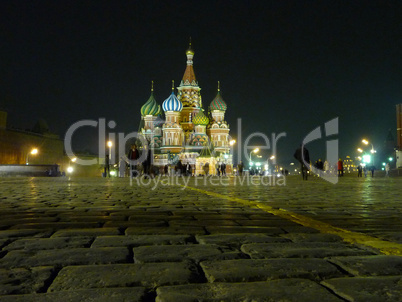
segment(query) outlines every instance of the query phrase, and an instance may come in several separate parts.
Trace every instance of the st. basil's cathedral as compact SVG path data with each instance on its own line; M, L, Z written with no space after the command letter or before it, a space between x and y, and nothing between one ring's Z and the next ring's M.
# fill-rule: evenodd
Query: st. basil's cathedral
M231 174L233 167L231 149L229 138L229 126L225 119L225 114L227 106L221 95L219 84L217 94L205 111L203 107L200 88L196 79L193 66L194 51L190 45L186 52L187 60L187 66L180 84L177 88L177 96L174 91L174 83L172 87L172 94L159 106L154 97L152 84L151 94L147 102L141 107L141 122L139 131L148 141L153 151L154 165L160 168L174 165L180 160L183 165L190 163L194 175L205 175L205 166L209 166L209 174L215 174L216 163L226 163L226 173Z

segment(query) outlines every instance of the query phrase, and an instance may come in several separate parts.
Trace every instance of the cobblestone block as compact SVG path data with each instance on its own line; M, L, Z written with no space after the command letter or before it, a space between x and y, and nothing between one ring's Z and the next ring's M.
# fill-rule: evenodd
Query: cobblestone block
M0 231L0 239L4 239L20 237L31 237L38 238L49 237L53 232L52 230L44 229L46 230L34 229L22 229L18 230L6 230Z
M127 287L125 288L83 289L80 290L66 291L38 294L14 295L4 296L0 296L0 301L5 302L57 302L86 302L90 301L103 302L142 302L146 290L142 287Z
M193 236L181 235L137 235L126 236L100 236L96 238L90 247L121 247L123 246L132 248L133 247L143 246L158 245L182 245L192 240Z
M9 219L11 218L5 219L1 219L0 222L0 228L3 229L7 227L9 227L22 224L22 225L27 224L27 225L41 223L54 222L58 220L58 218L54 217L26 217L28 218Z
M192 226L194 227L185 227L187 228L179 227L130 227L125 230L125 234L128 235L157 235L161 234L161 235L165 234L180 235L189 235L204 234L206 233L203 227L196 227Z
M120 228L137 227L167 227L168 223L165 221L148 221L141 220L137 221L114 221L106 222L103 227L116 227Z
M345 256L368 255L372 255L372 253L347 244L341 243L306 242L308 243L266 243L246 244L241 247L242 252L246 253L253 259L285 258L322 258L332 256Z
M190 264L182 262L183 263L158 263L136 264L120 264L100 265L78 266L65 267L59 273L49 288L48 292L82 289L99 288L143 286L149 288L153 288L164 285L171 285L186 284L196 282L199 278L196 267Z
M371 301L392 302L402 301L402 279L401 275L396 277L366 277L344 278L336 278L323 281L322 284L330 289L338 295L348 301L363 302Z
M332 257L327 260L339 266L351 274L357 276L381 276L402 275L402 257L398 256L376 255L377 256L355 257Z
M313 234L309 233L289 233L291 234L286 234L280 235L281 237L286 238L292 241L293 242L299 243L304 242L343 242L343 239L337 235L320 233Z
M220 214L222 213L214 214L205 214L197 213L199 214L195 214L194 217L197 220L248 220L248 219L247 215L243 214Z
M69 216L59 215L59 221L62 222L93 222L104 223L110 221L116 220L116 217L108 216L102 215L104 216L92 215L85 215Z
M265 220L236 220L237 223L242 226L251 226L270 227L275 227L294 226L299 226L299 225L295 223L288 220L282 219L283 220L273 219L267 219Z
M254 243L272 243L285 242L289 242L289 240L285 238L276 237L272 237L265 234L254 234L227 234L205 235L197 235L196 238L199 243L204 244L213 244L226 246L231 247L240 248L241 244Z
M96 237L94 236L111 235L119 235L120 233L119 229L117 228L83 228L81 229L70 229L60 230L56 232L51 236L52 238L61 237L86 236L91 236Z
M0 295L4 295L16 293L33 293L37 292L45 286L45 282L49 279L54 270L53 267L37 267L29 269L25 268L4 269L0 269ZM0 302L2 299L0 296Z
M133 249L134 253L134 259L136 263L157 262L179 262L185 260L192 260L198 263L203 260L210 260L218 258L221 260L222 252L219 246L213 245L171 245L169 246L146 246L138 247ZM228 256L233 258L233 255Z
M8 239L0 239L0 249L1 249L6 246L6 245L10 243L10 240Z
M302 279L286 279L284 280L275 280L267 282L231 283L220 283L198 284L159 287L157 290L156 302L177 302L208 301L212 302L231 301L251 301L255 302L270 301L278 301L311 302L313 298L314 301L337 302L343 301L338 298L313 281Z
M171 215L160 215L156 213L155 215L154 215L144 212L144 214L130 215L128 219L128 221L136 221L140 222L153 221L164 221L170 219L177 219L179 218Z
M129 255L129 251L127 248L119 247L107 248L78 248L55 250L27 251L23 251L17 250L8 252L0 261L0 267L25 267L48 266L65 266L69 265L94 264L121 263L127 261Z
M46 229L57 230L61 229L82 228L95 228L100 227L100 224L96 222L85 222L87 223L81 222L49 222L45 223L35 223L23 224L15 225L10 228L10 230L21 229Z
M207 226L238 226L240 225L233 220L214 220L210 219L208 220L187 220L182 221L178 220L173 220L169 222L169 225L173 227L194 226L202 226L200 227Z
M269 227L247 226L207 226L206 229L210 234L223 234L244 233L258 233L270 235L276 235L280 234L285 233L281 228L275 227Z
M315 229L307 227L305 227L300 225L298 226L281 226L281 227L285 233L319 233L319 231Z
M209 282L240 282L263 281L284 278L302 278L319 281L323 279L338 277L343 276L336 268L336 267L321 259L278 259L262 260L241 259L237 260L213 261L204 261L200 264Z
M9 245L3 249L9 251L16 250L45 250L56 249L71 248L88 247L93 239L90 237L61 237L57 238L48 238L26 239L19 239L9 244Z

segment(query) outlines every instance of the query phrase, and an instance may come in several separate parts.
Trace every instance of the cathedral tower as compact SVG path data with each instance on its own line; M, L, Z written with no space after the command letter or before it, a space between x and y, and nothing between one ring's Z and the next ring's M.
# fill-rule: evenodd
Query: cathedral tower
M179 99L175 96L174 91L174 85L172 88L172 94L163 102L162 107L165 114L165 118L166 120L162 127L163 133L163 145L161 149L163 153L171 152L172 153L180 153L183 149L183 130L180 124L180 115L183 108L183 105Z
M190 138L190 135L194 129L194 125L192 120L199 111L202 106L201 96L200 91L201 89L198 85L194 72L193 63L194 51L191 46L191 41L188 49L186 52L187 60L187 64L185 72L179 87L177 87L178 91L178 98L183 105L183 109L181 112L181 123L187 143Z
M161 113L161 109L160 105L158 105L153 95L153 82L152 80L151 93L151 94L148 100L141 108L141 117L143 120L143 127L141 130L141 132L149 142L152 142L155 134L155 122L157 118Z
M211 140L214 146L215 150L221 154L229 154L230 149L229 142L229 126L224 119L227 106L225 102L222 98L220 92L220 84L218 81L218 91L216 96L211 103L209 107L211 118L210 124L208 126L207 133Z

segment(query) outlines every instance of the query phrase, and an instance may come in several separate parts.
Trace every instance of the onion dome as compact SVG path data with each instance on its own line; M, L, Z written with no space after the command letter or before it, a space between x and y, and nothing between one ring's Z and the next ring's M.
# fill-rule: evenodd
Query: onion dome
M192 121L195 125L205 125L205 126L209 124L209 119L208 117L204 115L202 108L195 116Z
M153 95L153 80L152 82L151 95L148 100L141 108L141 115L143 116L150 115L154 115L154 116L158 115L160 106L157 103Z
M174 81L172 81L172 94L164 101L162 105L163 111L176 111L180 112L182 110L183 106L182 102L178 100L178 99L175 95L173 89L174 91Z
M157 116L161 116L163 112L160 105L158 105L158 110L156 114L154 115Z
M213 110L227 111L225 110L227 109L227 105L225 102L222 98L220 94L220 87L219 89L220 84L218 80L218 92L216 96L213 100L210 105L210 109Z

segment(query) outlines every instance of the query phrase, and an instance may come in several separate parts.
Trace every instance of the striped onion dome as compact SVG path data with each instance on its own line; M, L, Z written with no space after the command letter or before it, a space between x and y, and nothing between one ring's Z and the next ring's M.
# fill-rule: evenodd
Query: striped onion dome
M192 121L196 125L208 125L209 123L209 119L208 117L204 115L202 108L195 116Z
M154 116L158 115L159 111L159 107L153 95L153 92L151 92L151 95L148 100L141 108L141 115L143 116L150 115L154 115Z
M162 106L158 105L158 110L156 114L155 115L157 116L161 116L163 112L161 107Z
M210 109L213 110L217 110L226 111L227 107L227 105L220 95L220 91L218 89L218 92L216 96L213 100L210 105Z
M180 112L182 110L183 106L183 104L178 99L175 95L173 91L172 90L172 94L164 101L162 105L162 109L166 112L167 111L176 111Z

